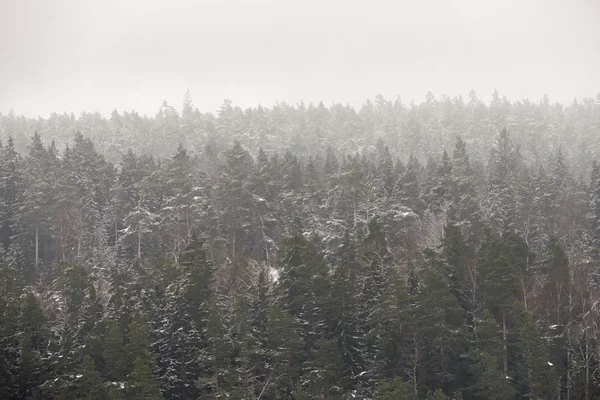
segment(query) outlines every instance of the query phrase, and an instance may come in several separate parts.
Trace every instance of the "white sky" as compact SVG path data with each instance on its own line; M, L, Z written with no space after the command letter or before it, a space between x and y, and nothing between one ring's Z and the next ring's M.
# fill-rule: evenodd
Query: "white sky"
M52 112L99 111L105 115L114 109L154 114L164 99L180 110L184 92L189 89L200 111L215 111L227 97L239 106L272 105L275 101L300 102L348 102L356 107L379 93L393 100L399 94L405 103L422 100L429 89L435 96L467 94L472 87L486 101L496 87L512 101L527 97L536 102L547 92L551 100L568 103L576 98L596 96L600 91L600 0L410 0L351 0L272 0L187 0L0 0L0 112L47 117Z

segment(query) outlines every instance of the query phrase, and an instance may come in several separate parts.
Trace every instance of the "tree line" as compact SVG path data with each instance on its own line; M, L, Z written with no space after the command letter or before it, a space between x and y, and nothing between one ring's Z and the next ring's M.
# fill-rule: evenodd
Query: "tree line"
M487 104L472 89L466 98L443 96L437 98L429 91L422 101L404 103L400 97L390 100L379 94L356 109L346 104L301 103L293 105L281 101L269 107L262 106L243 108L226 99L216 113L199 110L194 104L190 92L186 93L180 108L164 102L154 115L144 115L134 111L115 111L105 116L97 112L84 112L79 115L53 113L47 118L26 118L11 111L0 115L0 139L5 142L12 136L17 151L26 154L30 135L37 130L47 144L54 141L61 152L77 130L93 140L98 150L113 164L117 164L130 147L136 154L146 154L166 158L171 157L180 143L193 155L202 154L207 143L221 152L238 141L254 155L262 148L268 153L276 152L283 154L290 151L300 157L318 154L330 146L341 154L373 152L379 138L383 139L393 156L406 161L411 154L420 159L437 158L442 148L451 149L458 135L469 145L471 161L485 165L498 131L506 127L516 139L526 163L536 165L561 148L574 175L589 175L592 162L600 151L600 94L595 98L574 99L571 104L554 103L546 95L538 103L527 98L512 102L495 90Z

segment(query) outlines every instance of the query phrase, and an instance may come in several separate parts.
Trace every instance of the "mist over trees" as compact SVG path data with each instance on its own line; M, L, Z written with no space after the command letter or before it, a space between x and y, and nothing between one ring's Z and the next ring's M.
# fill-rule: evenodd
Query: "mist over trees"
M323 155L329 146L341 154L373 152L381 138L393 156L406 162L411 154L423 162L429 158L439 158L442 149L451 150L458 135L468 144L471 160L485 165L498 131L506 127L515 140L527 165L538 165L546 162L548 155L561 149L574 174L589 173L594 156L600 149L600 140L597 135L600 98L574 99L571 105L554 103L546 96L538 103L525 99L511 103L495 91L489 104L484 103L473 90L467 98L443 96L437 99L428 91L424 102L405 104L400 97L390 100L380 95L368 100L358 110L343 104L295 104L277 103L273 106L242 109L226 99L216 114L202 112L196 108L189 92L185 94L182 104L174 106L164 102L154 116L140 115L134 111L119 113L116 109L106 118L99 113L53 114L48 118L27 118L9 113L0 115L0 137L4 142L12 135L17 150L25 154L33 131L38 131L45 143L54 142L61 151L77 131L92 139L98 151L110 162L117 165L130 147L137 154L170 157L181 143L192 154L202 155L207 145L220 152L238 141L254 155L262 148L267 153L277 152L282 155L289 151L300 157Z
M566 105L525 101L510 103L495 92L488 106L471 91L469 99L427 96L424 103L407 105L378 96L358 110L342 105L285 105L242 110L226 100L216 116L196 110L188 92L181 113L165 103L153 118L131 113L60 115L35 119L0 114L0 398L15 399L480 399L594 399L600 397L600 280L600 146L600 96Z

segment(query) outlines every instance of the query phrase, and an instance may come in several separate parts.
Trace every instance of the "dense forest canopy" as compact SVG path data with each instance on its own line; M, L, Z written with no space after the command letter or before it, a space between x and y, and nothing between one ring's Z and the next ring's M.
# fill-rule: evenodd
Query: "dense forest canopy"
M418 399L595 399L600 397L600 163L600 97L565 105L524 101L511 103L495 94L488 106L471 93L469 99L427 96L425 103L407 105L378 96L357 111L344 105L278 105L242 110L226 100L217 116L198 112L187 93L181 114L165 103L154 118L115 111L107 120L98 114L53 115L47 120L0 114L0 398L13 399Z

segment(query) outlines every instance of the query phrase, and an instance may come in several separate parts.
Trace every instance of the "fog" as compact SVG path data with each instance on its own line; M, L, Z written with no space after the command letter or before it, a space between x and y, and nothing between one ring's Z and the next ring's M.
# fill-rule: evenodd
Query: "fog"
M0 399L180 400L195 399L280 400L373 400L600 399L600 102L600 0L409 1L162 1L0 0Z
M201 111L215 111L226 97L239 106L272 105L275 101L341 103L357 106L379 93L390 99L400 95L405 103L422 100L428 90L435 95L466 96L471 88L487 101L495 88L512 101L527 97L536 102L546 93L555 101L570 103L574 97L595 96L600 87L600 3L592 0L478 1L314 1L293 2L251 1L68 1L0 1L0 112L46 117L52 112L98 111L106 115L114 109L154 114L164 99L180 109L183 95L189 89Z

